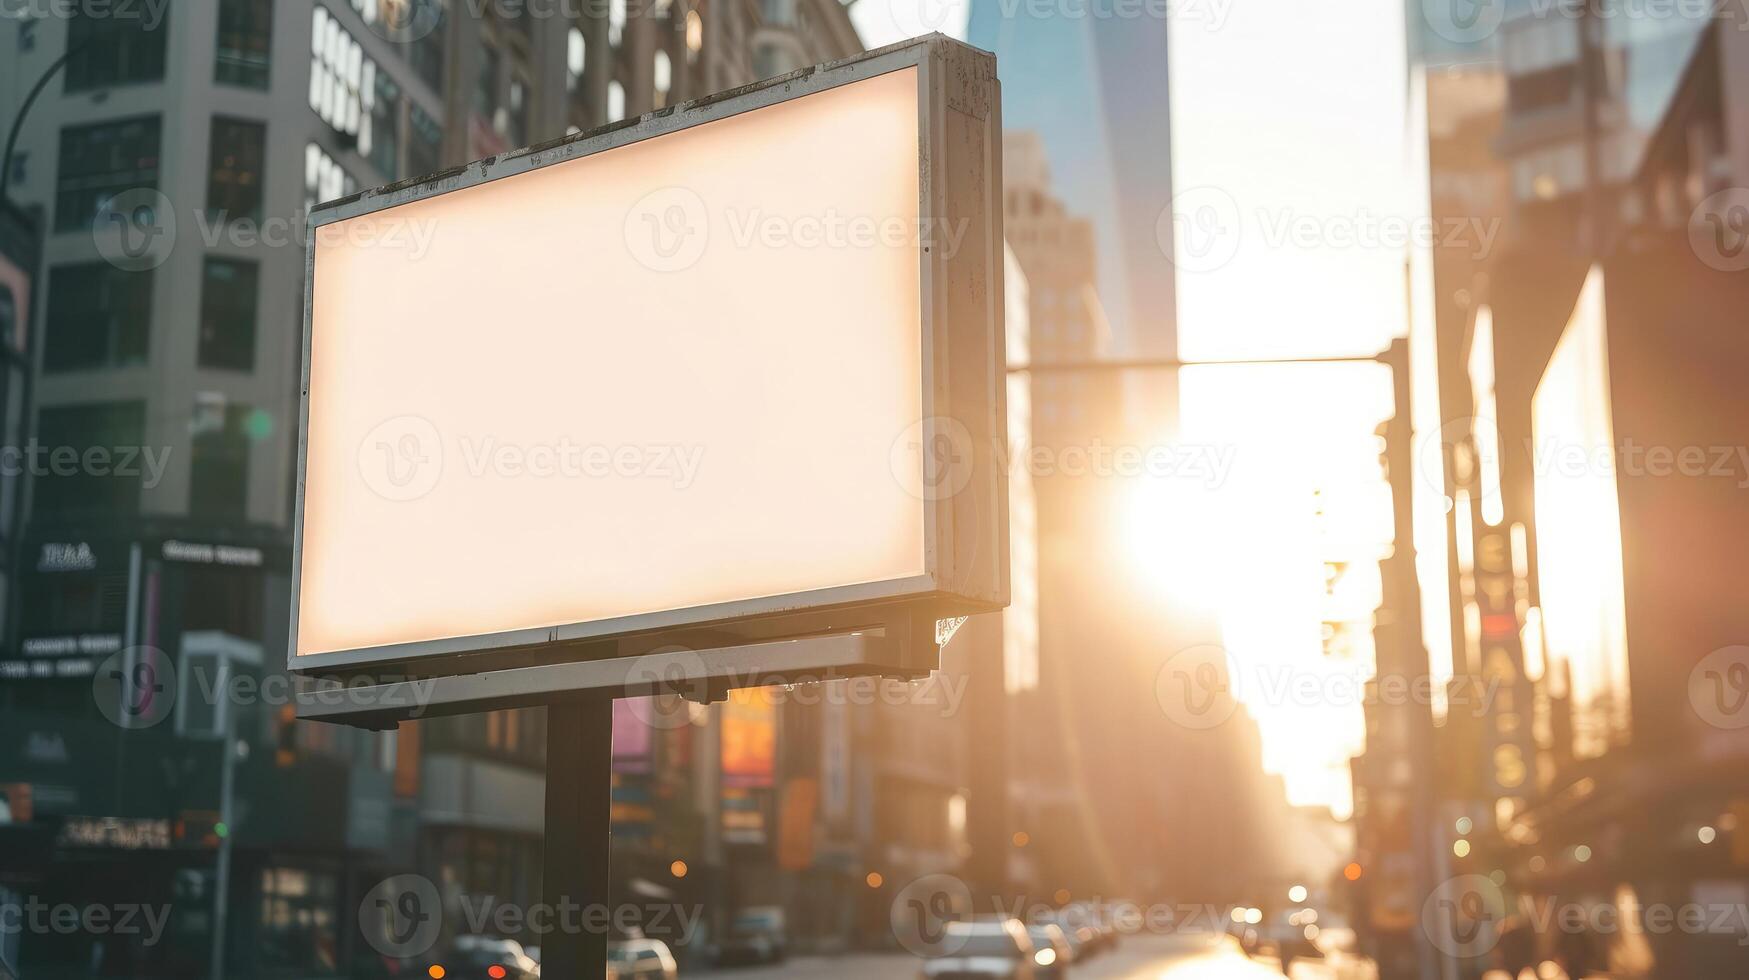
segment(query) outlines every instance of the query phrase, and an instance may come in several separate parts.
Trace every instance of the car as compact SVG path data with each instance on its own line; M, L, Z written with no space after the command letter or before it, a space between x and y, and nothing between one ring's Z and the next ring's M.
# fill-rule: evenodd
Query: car
M780 963L787 957L787 942L783 909L773 906L745 908L733 918L717 953L718 963L725 965L756 963Z
M1092 959L1098 950L1098 933L1082 916L1063 910L1051 916L1040 920L1057 926L1063 933L1070 947L1072 960L1086 961Z
M449 966L449 972L456 975L487 976L491 967L500 967L504 972L501 980L539 980L540 965L529 956L518 942L510 939L465 934L455 940L445 961Z
M629 980L675 980L678 973L676 961L667 945L659 940L643 938L609 943L608 956L609 968L617 978Z
M1074 959L1073 950L1063 929L1054 923L1036 923L1026 928L1035 948L1034 959L1034 972L1037 980L1060 980L1068 975L1070 966Z
M941 946L941 953L924 961L921 974L923 980L1038 980L1034 962L1038 951L1024 925L1012 917L947 923Z

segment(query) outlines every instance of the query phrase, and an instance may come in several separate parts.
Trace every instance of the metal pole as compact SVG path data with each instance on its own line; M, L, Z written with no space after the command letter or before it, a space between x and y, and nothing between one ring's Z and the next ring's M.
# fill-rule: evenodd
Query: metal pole
M1167 358L1152 358L1061 360L1030 364L1011 365L1006 369L1009 374L1040 374L1062 372L1086 372L1144 370L1175 370L1192 367L1377 363L1384 359L1387 352L1368 355L1342 355L1289 358L1258 358L1195 360L1189 361Z
M557 980L604 977L606 973L608 932L590 932L586 926L611 920L592 909L609 910L612 704L608 697L547 705L547 744L542 898L550 912L554 930L542 938L542 975Z
M234 806L235 771L237 752L235 706L226 703L221 705L225 718L221 745L222 759L219 823L223 832L219 838L215 874L213 931L211 947L209 976L214 980L221 980L225 975L223 967L228 913L228 881L231 867ZM221 677L228 683L233 667L227 654Z

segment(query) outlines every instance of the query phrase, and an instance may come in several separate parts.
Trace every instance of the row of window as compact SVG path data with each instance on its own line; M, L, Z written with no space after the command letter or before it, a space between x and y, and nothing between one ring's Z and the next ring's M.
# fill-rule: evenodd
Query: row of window
M140 188L157 189L160 174L161 120L155 115L66 128L61 133L56 191L55 230L62 233L88 229L115 196ZM215 116L210 129L207 211L217 219L260 218L263 198L262 177L266 152L263 123Z
M68 24L68 61L64 83L66 92L159 81L164 77L169 26L169 4L154 13L146 3L129 7L135 14L78 10ZM259 89L269 88L274 0L219 0L214 79L220 84ZM404 48L408 63L435 89L442 81L442 21ZM375 0L352 0L352 6L369 25L384 20L388 11ZM318 4L317 52L323 42L322 18L334 22ZM422 7L420 12L442 17L442 4Z
M48 373L139 365L146 362L154 280L152 271L128 271L102 261L53 267L48 274L49 295L42 368ZM202 368L253 371L256 345L255 326L260 276L257 262L208 256L204 265L199 321L198 362Z
M197 404L193 418L197 421L190 442L190 515L202 520L225 522L245 519L249 450L260 430L255 411L246 405L222 404ZM44 446L72 447L82 453L89 448L146 447L145 403L139 400L42 407L38 416L39 439ZM142 478L139 466L127 472L52 474L37 476L33 507L35 516L71 520L109 517L138 513Z

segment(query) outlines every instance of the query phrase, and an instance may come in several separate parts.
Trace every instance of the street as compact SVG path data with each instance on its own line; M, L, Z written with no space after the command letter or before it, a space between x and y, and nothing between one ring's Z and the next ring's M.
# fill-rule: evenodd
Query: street
M1272 961L1250 961L1230 939L1217 945L1178 937L1131 937L1116 951L1069 971L1074 980L1280 980L1282 975ZM918 960L903 953L849 955L840 957L799 957L775 967L704 971L693 975L729 980L786 980L827 976L840 980L879 980L917 976ZM1294 966L1293 980L1360 980L1369 975L1363 971L1344 970L1331 963L1304 963Z

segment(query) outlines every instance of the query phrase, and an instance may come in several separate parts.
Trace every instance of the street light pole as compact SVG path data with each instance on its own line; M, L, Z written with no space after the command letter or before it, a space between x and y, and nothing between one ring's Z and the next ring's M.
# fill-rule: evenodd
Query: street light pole
M4 149L4 155L0 157L0 202L6 202L12 168L12 157L23 123L35 101L56 73L76 55L86 49L91 42L87 41L71 47L48 67L34 84L21 105L9 130Z

